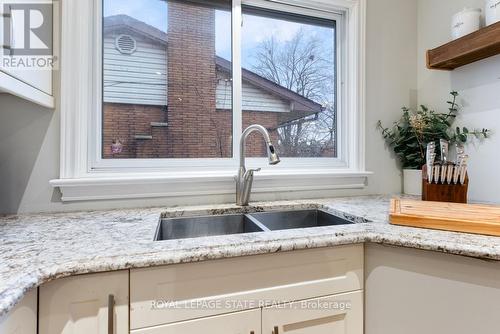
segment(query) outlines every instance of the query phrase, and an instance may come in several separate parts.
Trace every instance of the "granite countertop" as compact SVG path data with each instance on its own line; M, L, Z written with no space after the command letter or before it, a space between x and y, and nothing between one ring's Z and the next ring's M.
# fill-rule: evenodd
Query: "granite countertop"
M245 209L231 204L189 207L134 209L69 213L25 215L0 217L0 316L11 310L27 291L53 279L79 274L162 265L311 248L369 242L428 250L492 260L500 260L500 238L460 233L411 228L389 225L387 220L390 196L370 196L328 199L253 203ZM160 216L171 217L195 215L210 215L235 212L250 212L302 208L321 208L333 213L355 220L357 224L297 230L289 230L155 242L153 238Z

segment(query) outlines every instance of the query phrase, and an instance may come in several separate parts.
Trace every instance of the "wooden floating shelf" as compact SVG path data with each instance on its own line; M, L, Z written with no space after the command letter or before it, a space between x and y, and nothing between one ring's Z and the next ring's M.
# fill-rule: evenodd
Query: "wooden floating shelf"
M500 54L500 21L484 28L434 49L427 51L427 66L429 69L450 70L499 54Z

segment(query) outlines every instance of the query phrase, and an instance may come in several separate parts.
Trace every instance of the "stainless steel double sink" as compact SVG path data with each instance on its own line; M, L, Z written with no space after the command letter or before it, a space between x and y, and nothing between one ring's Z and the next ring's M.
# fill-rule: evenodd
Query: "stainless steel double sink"
M233 214L195 217L163 218L159 223L155 237L156 241L192 238L209 236L226 235L292 229L297 229L327 226L353 224L353 222L321 210L313 209L315 210L304 210L284 211L264 212L244 214Z

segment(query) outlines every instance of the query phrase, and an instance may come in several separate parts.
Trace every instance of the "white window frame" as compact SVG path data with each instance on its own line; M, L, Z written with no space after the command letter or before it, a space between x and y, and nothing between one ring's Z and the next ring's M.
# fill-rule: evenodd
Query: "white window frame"
M102 100L101 79L101 38L101 0L66 1L62 5L61 92L61 162L60 179L51 181L52 186L61 188L64 201L174 196L196 194L217 195L234 193L234 181L239 155L239 136L233 136L233 158L198 159L101 159L101 120L100 113ZM366 0L233 0L232 15L233 82L241 82L241 41L239 37L241 29L242 6L247 5L337 20L337 50L341 52L337 56L337 99L339 113L338 124L338 158L283 158L281 164L268 168L265 158L247 158L247 166L265 168L256 177L253 192L257 193L356 188L364 188L369 173L365 171L364 152L365 69L364 60ZM242 134L241 85L233 85L233 133Z

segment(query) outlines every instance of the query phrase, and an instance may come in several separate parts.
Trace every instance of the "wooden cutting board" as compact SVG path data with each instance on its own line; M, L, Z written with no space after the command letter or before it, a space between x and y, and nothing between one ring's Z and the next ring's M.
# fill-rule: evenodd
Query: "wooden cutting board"
M396 225L451 231L470 233L496 236L500 236L500 206L486 205L464 204L411 200L401 199L392 199L390 211L390 223Z

